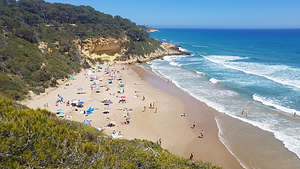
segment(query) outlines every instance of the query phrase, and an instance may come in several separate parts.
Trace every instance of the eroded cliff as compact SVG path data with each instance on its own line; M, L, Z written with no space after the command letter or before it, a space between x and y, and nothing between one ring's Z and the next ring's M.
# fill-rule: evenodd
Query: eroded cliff
M134 63L139 62L137 63L145 62L165 56L170 55L189 55L189 53L184 51L180 50L180 46L175 45L168 43L161 43L160 48L149 54L141 55L135 55L129 54L128 55L126 45L127 47L128 39L101 38L90 38L83 40L78 40L74 41L75 45L76 45L79 52L84 56L91 59L100 59L105 62L112 63Z

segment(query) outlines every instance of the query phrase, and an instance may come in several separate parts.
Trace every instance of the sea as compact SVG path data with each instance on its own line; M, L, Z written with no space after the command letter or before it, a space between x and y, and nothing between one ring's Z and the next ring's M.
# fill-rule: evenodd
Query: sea
M173 83L204 103L222 113L246 123L250 124L266 131L271 132L276 139L283 143L284 147L300 158L300 29L202 29L159 29L160 32L150 33L151 37L167 42L179 45L181 50L191 53L191 56L167 56L162 59L152 61L147 64L156 74L172 81Z

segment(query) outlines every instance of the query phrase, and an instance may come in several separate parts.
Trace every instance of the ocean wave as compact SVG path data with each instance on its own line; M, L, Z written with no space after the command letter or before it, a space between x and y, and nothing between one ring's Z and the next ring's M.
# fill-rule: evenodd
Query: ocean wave
M278 129L275 125L274 127L273 121L268 120L273 120L266 117L262 117L265 119L254 119L241 117L239 116L240 112L235 112L227 107L221 103L219 103L213 98L207 98L201 94L197 94L196 90L185 84L181 81L174 80L173 74L168 74L170 68L171 67L160 66L156 67L155 65L151 65L152 71L157 73L158 75L168 79L173 82L176 86L188 93L195 98L206 104L208 106L218 111L219 112L227 114L229 116L247 123L257 127L263 130L273 133L276 139L280 140L288 150L296 154L300 159L300 139L298 135L294 133L283 131L283 129ZM236 96L236 93L231 94L226 91L222 94L222 91L218 91L218 95L223 95L225 100L227 97ZM187 79L193 79L192 75L195 76L195 72L189 75L185 73L184 76ZM291 128L292 132L297 132L296 128ZM231 59L233 60L236 58L232 57ZM164 72L167 68L168 72ZM197 73L202 75L202 72ZM177 70L181 68L176 67ZM183 76L182 72L179 74ZM242 59L241 57L237 59ZM257 98L256 96L256 100L258 100Z
M204 75L206 74L204 72L196 71L195 70L196 73L203 76Z
M220 81L214 78L210 78L209 81L214 84L216 84Z
M177 66L180 67L182 65L173 61L170 61L169 64L173 66Z
M300 112L294 109L288 108L280 105L276 103L272 100L266 98L258 95L257 94L253 94L255 95L252 95L253 100L260 102L265 105L273 107L284 112L286 112L293 115L295 112L298 115L300 115Z
M200 45L192 45L193 47L202 48L208 48L208 46Z
M211 62L222 65L225 67L243 72L249 74L260 76L273 81L280 84L298 88L300 88L300 69L293 68L289 66L285 65L268 65L259 63L249 62L242 62L242 60L249 59L245 57L233 56L225 56L211 55L209 56L203 56L205 59L210 61Z
M168 56L164 56L163 59L167 61L171 61L182 58L186 57L188 56L182 55L170 55Z
M188 52L188 50L182 47L179 47L179 50L182 52Z

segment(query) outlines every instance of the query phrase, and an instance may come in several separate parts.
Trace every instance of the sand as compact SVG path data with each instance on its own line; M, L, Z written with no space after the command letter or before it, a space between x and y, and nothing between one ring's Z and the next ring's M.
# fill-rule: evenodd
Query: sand
M104 69L100 72L96 72L96 76L103 81L102 85L108 85L111 90L105 91L105 88L100 87L100 93L96 93L96 89L91 90L89 76L86 76L87 71L85 70L75 76L73 81L66 82L56 88L47 89L46 93L37 96L33 96L30 100L27 100L22 103L32 108L45 108L55 113L59 109L63 109L69 119L80 122L87 119L91 121L91 126L103 129L103 132L111 136L113 132L121 132L122 138L127 139L147 139L156 142L160 139L162 147L177 155L188 158L191 152L194 154L194 159L210 162L226 169L237 169L242 168L238 162L227 150L223 144L219 141L218 134L218 129L215 120L216 111L207 106L176 87L174 84L160 79L156 76L136 66L115 65L114 67L121 72L116 74L116 77L122 77L122 82L125 83L125 87L121 89L119 80L113 80L113 84L108 84L109 75L104 73ZM71 106L67 106L66 103L56 105L58 94L64 98L65 102L75 99L79 99L85 102L84 107L85 111L91 106L96 109L91 115L87 116L77 111ZM104 98L109 99L114 103L106 107L102 102ZM106 124L112 120L117 125L113 127L107 127ZM121 124L127 117L131 118L130 123L126 125ZM126 97L126 103L119 103L121 95ZM85 94L77 94L77 88L82 88ZM204 138L198 138L202 129L203 130ZM155 105L153 109L149 108L150 103ZM109 114L102 114L105 110L109 110ZM194 122L196 126L193 130L191 127ZM124 93L117 92L124 89ZM70 86L66 86L69 82ZM185 112L186 116L182 116ZM146 111L143 110L146 106Z

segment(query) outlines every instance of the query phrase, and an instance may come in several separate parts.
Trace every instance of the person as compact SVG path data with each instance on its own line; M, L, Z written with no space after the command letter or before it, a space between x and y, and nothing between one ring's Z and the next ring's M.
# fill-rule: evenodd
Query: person
M296 117L296 113L295 111L293 116Z
M199 134L198 138L203 138L204 137L203 130L201 130L200 135Z
M157 113L157 106L155 109L155 113Z
M150 110L152 107L152 103L150 103L150 108L149 106Z
M161 145L162 143L161 138L159 138L157 142L157 144Z
M179 116L184 117L186 116L186 113L184 113Z
M191 153L189 158L192 162L193 161L193 157L194 157L193 153Z
M146 106L144 106L144 108L143 112L147 111L146 110Z
M143 96L142 101L146 100L145 99L145 96Z
M191 128L194 129L196 126L194 122Z

